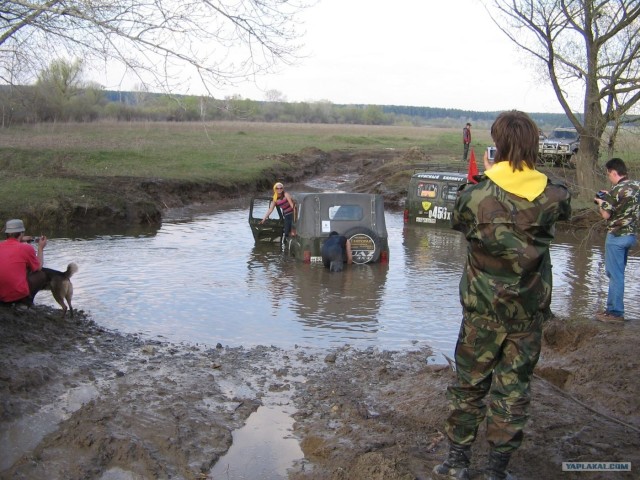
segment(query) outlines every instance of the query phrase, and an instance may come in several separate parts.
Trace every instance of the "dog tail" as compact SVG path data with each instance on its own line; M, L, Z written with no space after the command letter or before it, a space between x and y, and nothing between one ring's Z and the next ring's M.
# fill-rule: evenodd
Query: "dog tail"
M73 263L69 263L67 269L64 273L65 278L69 279L74 274L78 271L78 267L76 263L72 262Z

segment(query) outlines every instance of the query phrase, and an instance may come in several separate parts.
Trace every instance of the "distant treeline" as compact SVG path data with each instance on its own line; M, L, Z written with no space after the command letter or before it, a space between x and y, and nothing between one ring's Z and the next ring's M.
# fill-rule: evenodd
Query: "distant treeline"
M481 123L492 123L501 111L485 112L481 112L466 110L453 109L429 107L399 106L382 106L384 113L413 118L419 118L428 121L447 118L462 120ZM565 114L528 112L540 127L572 127L571 123Z
M107 119L125 121L198 121L237 120L263 122L349 124L380 125L425 125L446 127L458 126L467 122L489 125L500 112L479 112L466 110L426 107L387 105L348 105L334 104L326 101L310 102L257 101L236 96L223 99L191 95L172 95L156 93L125 91L107 91L89 88L76 88L56 89L49 85L30 86L0 86L1 126L29 123L63 121L87 122ZM565 114L531 113L534 119L543 130L559 126L571 126Z

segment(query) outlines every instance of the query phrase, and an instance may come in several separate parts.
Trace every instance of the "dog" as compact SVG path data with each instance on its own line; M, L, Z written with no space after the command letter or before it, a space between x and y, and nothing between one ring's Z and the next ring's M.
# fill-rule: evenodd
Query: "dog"
M74 314L72 304L73 290L73 286L70 280L73 274L77 272L78 268L74 262L68 264L67 270L63 272L48 268L43 267L41 270L46 274L46 282L42 289L43 290L50 290L55 300L62 308L62 318L66 316L67 308L70 312L70 316L73 318ZM68 306L65 303L65 299Z

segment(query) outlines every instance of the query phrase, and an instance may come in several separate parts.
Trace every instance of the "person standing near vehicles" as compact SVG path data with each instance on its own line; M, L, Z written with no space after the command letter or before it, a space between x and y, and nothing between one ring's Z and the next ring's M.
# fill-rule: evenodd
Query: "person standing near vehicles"
M629 180L627 176L627 166L621 158L612 158L605 165L608 178L613 186L609 192L601 190L594 199L600 214L607 222L607 234L605 242L605 269L609 282L606 310L595 315L597 320L608 323L624 323L624 303L625 271L629 249L635 245L640 213L640 182Z
M41 270L44 263L44 249L47 243L47 238L43 236L37 239L37 255L32 247L25 242L32 241L32 237L24 235L25 229L23 221L19 219L7 220L5 228L6 240L0 243L0 303L23 303L31 305L37 292L43 288L46 283L46 275Z
M323 265L332 272L342 272L345 259L348 265L353 263L352 254L350 241L343 235L339 235L337 231L332 231L329 236L322 245L321 253Z
M276 182L273 187L274 192L272 201L269 209L263 218L260 223L263 224L277 206L282 213L284 220L283 238L286 240L290 235L292 227L295 207L294 206L294 202L290 194L284 190L284 185L280 182Z
M446 431L449 441L448 457L432 471L436 474L455 479L468 479L472 445L480 425L486 418L487 437L490 447L485 479L498 480L509 478L506 469L512 453L521 445L530 399L530 381L540 353L543 321L548 316L552 289L552 275L549 248L554 236L556 222L570 217L570 193L564 185L554 183L534 168L538 152L538 128L527 114L515 110L501 113L490 128L497 149L494 164L490 163L486 151L484 158L485 174L477 184L467 184L461 191L455 203L451 227L463 233L468 241L467 259L460 283L460 298L463 309L463 317L455 350L456 381L446 389L450 414L446 422ZM488 406L483 400L488 395Z
M471 141L471 124L467 123L463 129L463 161L467 160L469 150Z

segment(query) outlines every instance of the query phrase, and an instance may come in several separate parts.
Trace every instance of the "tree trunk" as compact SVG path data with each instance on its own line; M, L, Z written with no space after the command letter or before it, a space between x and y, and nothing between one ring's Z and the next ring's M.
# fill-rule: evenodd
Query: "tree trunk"
M614 125L610 131L608 136L607 149L607 158L612 158L615 153L615 145L617 137L620 127L620 122L615 120Z
M580 188L578 195L584 198L591 198L596 191L603 188L599 172L598 160L600 141L592 137L586 136L580 138L580 144L577 156L576 176L577 184Z

